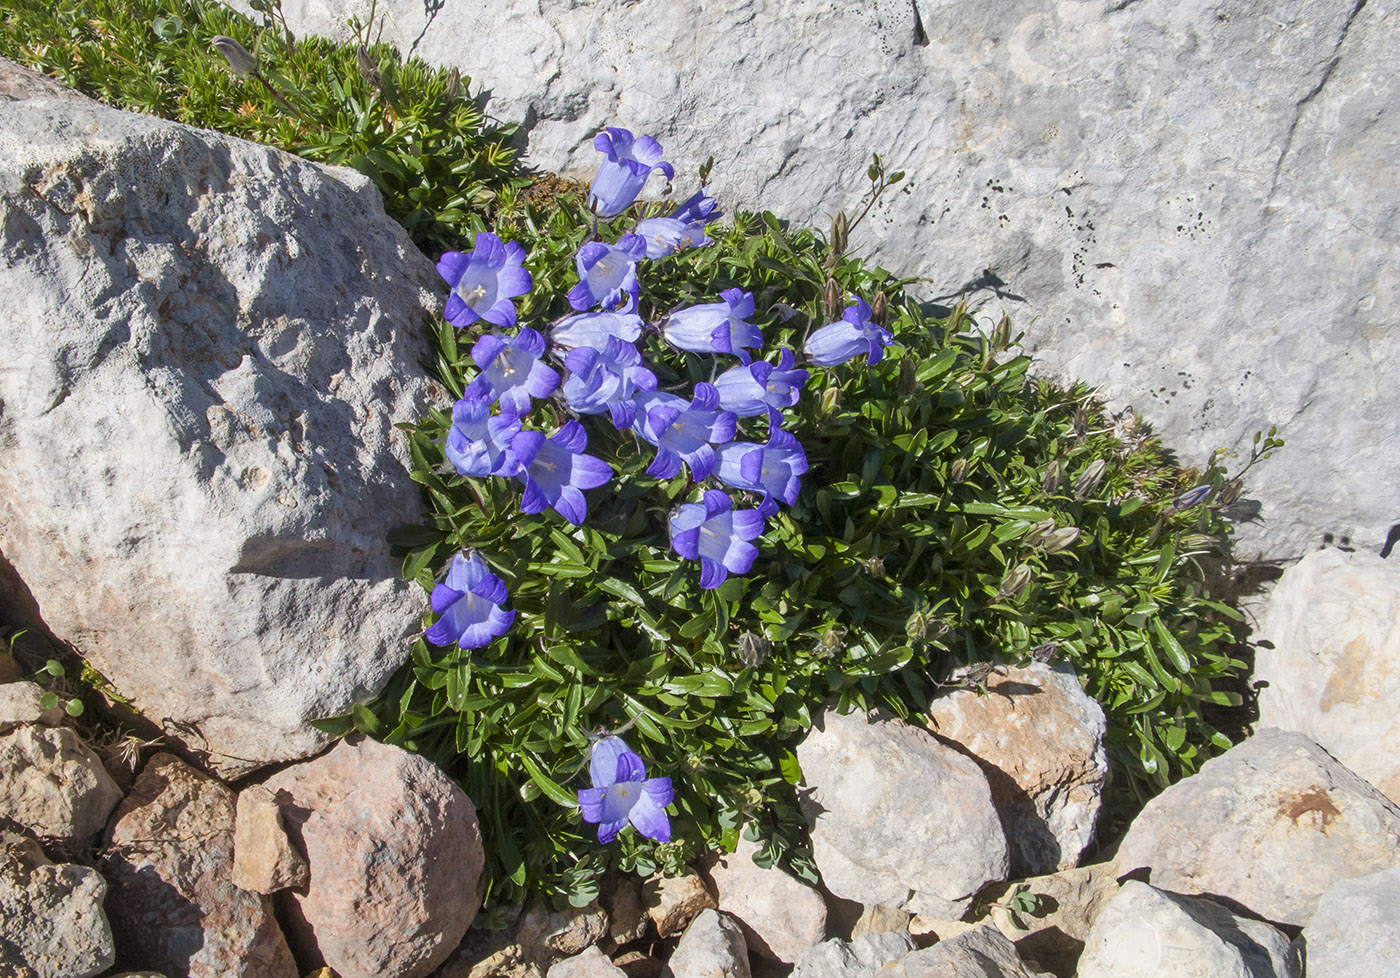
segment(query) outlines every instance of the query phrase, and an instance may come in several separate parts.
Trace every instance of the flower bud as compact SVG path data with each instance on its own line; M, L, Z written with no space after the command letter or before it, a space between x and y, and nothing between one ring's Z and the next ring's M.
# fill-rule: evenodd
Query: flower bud
M828 278L825 283L823 295L827 318L834 321L841 318L843 310L843 297L841 289L834 279Z
M840 407L840 391L839 387L832 385L825 389L821 395L819 405L819 413L824 416L837 412Z
M1239 499L1242 492L1242 483L1240 479L1234 479L1224 484L1221 490L1219 500L1222 505L1231 505Z
M834 217L832 223L830 240L831 256L833 260L845 252L847 243L849 225L847 216L844 211L838 211Z
M916 611L907 618L905 627L906 635L911 642L923 642L927 636L928 628L928 622L926 618L921 612Z
M1175 498L1172 505L1174 510L1181 511L1192 508L1208 499L1213 491L1213 486L1207 484L1198 486Z
M230 37L222 35L215 35L211 40L211 45L226 61L231 69L236 75L249 76L256 74L258 67L258 61L251 53L236 40Z
M845 647L843 639L837 629L833 628L822 633L817 651L824 658L833 658L841 653Z
M1074 485L1074 493L1077 498L1082 498L1093 492L1100 485L1106 469L1106 462L1102 459L1095 459L1086 469Z
M448 74L444 96L447 101L454 101L460 92L461 82L461 76L459 68L453 67Z
M371 56L364 44L358 44L356 50L356 59L358 70L365 81L372 87L378 90L381 86L381 75L377 61Z
M886 320L888 300L885 292L881 290L877 292L872 305L872 321L881 326L885 325Z
M991 335L991 349L995 352L999 352L1008 348L1010 344L1010 337L1011 325L1008 317L1004 314L994 328Z
M757 667L765 662L769 654L770 644L764 636L754 632L746 631L740 635L738 643L738 655L742 663L748 667Z
M951 483L956 484L963 482L966 476L968 467L968 460L964 457L958 457L951 465L949 478Z
M1076 542L1081 532L1079 528L1071 526L1058 529L1047 535L1043 543L1043 549L1046 554L1056 553L1066 549Z
M997 596L999 598L1011 597L1023 590L1031 581L1033 577L1033 570L1028 564L1020 564L1006 574L1001 583Z
M1029 547L1034 547L1040 543L1056 529L1056 522L1053 518L1049 518L1032 525L1022 539L1022 544Z
M1054 494L1060 486L1062 478L1062 467L1061 462L1057 459L1051 461L1047 467L1042 479L1042 487L1047 493Z
M877 555L869 558L864 562L865 570L873 577L879 578L885 576L885 565L883 559Z
M959 331L967 314L966 311L966 301L960 300L953 308L947 320L947 329L950 334L955 333Z
M900 397L905 398L912 397L917 389L916 365L913 359L909 357L905 357L900 361L897 385L897 392Z
M958 376L955 380L955 385L959 387L966 387L973 383L976 378L976 374L971 371L966 371Z
M1218 539L1208 534L1189 534L1180 538L1179 544L1182 549L1192 551L1203 551L1210 552L1215 550L1218 546Z
M1086 407L1080 406L1075 410L1072 421L1077 436L1081 437L1087 432L1089 416Z
M1048 642L1040 645L1033 649L1031 653L1033 661L1044 664L1052 662L1058 655L1060 650L1058 644L1054 642Z

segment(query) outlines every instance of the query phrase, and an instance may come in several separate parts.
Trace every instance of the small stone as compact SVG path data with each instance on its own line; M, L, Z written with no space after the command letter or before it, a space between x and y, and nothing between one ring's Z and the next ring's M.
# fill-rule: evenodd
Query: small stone
M868 978L883 968L900 960L916 949L914 938L907 932L868 932L850 941L831 940L806 948L797 959L791 978Z
M549 911L539 907L532 907L524 916L518 929L518 939L528 959L547 964L557 958L577 955L600 941L608 933L608 915L596 901L582 907L568 907L561 911Z
M36 835L58 839L80 849L104 827L110 814L121 799L121 792L96 755L69 727L20 726L0 739L0 814L33 831Z
M739 920L749 949L765 957L785 963L794 963L805 949L826 939L827 906L819 892L776 866L765 869L757 865L753 858L760 848L757 843L741 839L734 853L720 855L706 873L717 897L718 908Z
M292 847L286 834L276 796L261 786L253 786L239 793L236 806L235 835L234 884L242 888L265 894L305 885L310 877L305 859Z
M703 879L694 870L687 870L683 875L675 877L653 876L643 884L643 898L648 914L660 937L667 938L681 933L702 910L717 908L717 902Z
M25 682L7 682L0 686L0 735L7 734L21 724L37 724L55 727L61 723L65 714L63 709L58 706L47 709L42 708L41 699L44 691L36 683Z
M596 945L578 955L558 961L549 968L546 978L627 978L626 973L616 966Z
M880 972L881 978L1042 978L1020 959L1013 945L994 928L984 924L940 941L931 947L911 953Z
M1169 893L1130 879L1095 921L1078 965L1078 978L1290 978L1301 978L1301 968L1286 936L1269 924L1233 914L1212 900Z
M51 863L32 839L8 837L0 841L0 973L9 978L89 978L110 968L115 960L114 940L102 907L108 886L98 872L85 866Z
M1400 957L1400 867L1339 882L1323 895L1313 916L1294 945L1305 954L1307 978L1395 978Z
M695 918L680 939L663 973L666 978L750 978L751 973L743 932L737 921L713 909L705 909Z

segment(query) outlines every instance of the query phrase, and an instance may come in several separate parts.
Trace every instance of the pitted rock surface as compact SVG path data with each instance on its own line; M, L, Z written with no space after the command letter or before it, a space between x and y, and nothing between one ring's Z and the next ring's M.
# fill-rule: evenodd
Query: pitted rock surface
M26 838L0 837L0 973L10 978L90 978L107 970L115 961L114 939L102 907L107 886L100 873L86 866L52 863L34 841Z
M288 834L305 855L311 877L304 891L291 891L291 925L300 943L315 947L340 978L421 978L443 963L462 939L480 904L478 885L484 858L475 808L465 793L429 760L394 746L359 737L342 741L321 757L291 766L266 781L263 788L277 796Z
M420 366L424 324L440 293L433 267L383 211L376 190L354 171L325 168L270 148L76 98L40 94L0 104L0 364L0 404L0 608L22 625L38 615L150 718L229 775L309 753L327 742L306 720L336 714L377 691L408 653L402 639L417 627L423 595L400 575L385 538L388 528L417 520L422 503L407 471L404 437L393 425L421 415L431 387Z
M42 836L51 837L81 849L101 831L123 795L94 752L68 727L21 726L0 738L0 815Z
M823 941L826 935L827 908L820 892L776 866L761 868L752 858L759 850L758 844L741 838L734 853L721 853L706 872L715 892L719 909L733 916L743 928L747 946L764 957L788 964L794 963L806 949Z

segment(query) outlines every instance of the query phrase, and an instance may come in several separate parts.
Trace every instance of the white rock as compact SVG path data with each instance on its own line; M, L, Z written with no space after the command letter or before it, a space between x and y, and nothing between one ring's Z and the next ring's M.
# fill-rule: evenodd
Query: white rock
M47 709L42 708L41 699L44 691L35 683L23 681L0 684L0 734L7 734L20 724L36 724L55 726L61 723L64 715L63 709L57 706Z
M835 895L862 903L887 905L950 919L960 916L981 886L1007 876L1007 846L984 775L972 761L938 742L929 733L897 720L870 721L864 714L826 710L796 749L808 791L801 798L811 833L814 858L827 888Z
M879 972L880 978L1040 978L1039 973L1032 971L1019 957L1013 944L991 926L979 926L906 956Z
M1327 549L1309 555L1285 572L1271 595L1268 614L1255 639L1273 644L1256 651L1255 679L1268 683L1259 693L1260 724L1302 732L1400 805L1400 661L1400 562L1369 554Z
M776 866L765 869L755 864L753 858L760 848L757 844L741 838L735 852L720 855L706 873L716 893L719 908L739 921L750 949L766 957L785 963L793 963L809 947L822 941L826 933L827 911L824 900L818 891Z
M1304 952L1308 978L1395 978L1400 967L1400 867L1341 881L1320 898L1317 910L1296 943Z
M547 978L626 978L626 974L619 968L595 945L578 955L557 962L550 967L547 973Z
M933 730L940 740L952 741L972 755L986 775L1010 850L1010 871L1013 877L1042 874L1075 866L1092 838L1109 770L1104 743L1108 727L1101 706L1085 693L1071 666L1034 663L1024 667L1008 667L988 679L985 693L960 689L936 699L929 710Z
M1130 879L1098 917L1088 937L1077 974L1079 978L1301 978L1301 968L1286 936L1269 924L1235 915L1214 901L1169 893Z
M1263 502L1268 535L1245 524L1241 551L1298 557L1328 533L1378 550L1396 513L1375 505L1376 488L1400 485L1400 448L1393 436L1392 383L1400 352L1400 242L1393 230L1400 189L1389 177L1400 120L1396 9L1348 0L1298 0L1283 7L1255 2L1225 11L1205 2L1028 5L1016 0L950 3L945 0L720 0L708 3L585 3L551 0L425 5L419 0L285 0L283 8L294 30L348 39L350 17L377 21L374 35L439 64L456 66L490 94L495 116L525 124L531 163L588 180L598 163L590 139L606 125L623 125L659 138L686 194L699 164L714 156L713 187L728 206L768 207L785 217L824 226L835 210L856 208L872 151L909 175L857 232L851 244L901 275L928 277L925 294L950 304L960 293L985 304L988 323L1007 309L1047 368L1079 377L1140 409L1187 461L1199 464L1216 445L1247 447L1251 431L1277 422L1289 447L1253 472L1249 491Z
M708 909L701 912L691 923L682 936L662 973L662 978L750 978L750 968L743 934L738 922L718 911Z
M10 978L89 978L110 968L115 960L115 947L103 906L107 888L99 872L84 866L52 863L33 840L12 837L0 841L0 973Z
M903 958L917 948L913 936L906 932L867 932L850 941L832 940L808 947L800 954L790 978L868 978L883 968Z
M101 830L123 795L100 761L71 728L22 726L0 739L0 814L33 831L37 835L58 838L79 849Z
M401 579L385 538L388 528L418 520L422 502L407 473L404 437L393 425L421 415L431 388L420 366L424 319L438 302L434 269L383 211L373 186L353 171L323 168L276 150L79 99L40 96L0 105L0 363L24 367L0 371L0 549L30 590L52 632L73 644L136 707L230 775L313 751L328 740L305 721L336 714L377 691L408 653L402 639L418 628L422 590Z
M1114 859L1119 877L1139 868L1148 867L1152 886L1182 894L1205 894L1231 900L1270 921L1305 926L1316 908L1319 897L1339 881L1400 865L1400 808L1301 734L1265 729L1203 765L1199 772L1171 787L1148 803L1131 825Z

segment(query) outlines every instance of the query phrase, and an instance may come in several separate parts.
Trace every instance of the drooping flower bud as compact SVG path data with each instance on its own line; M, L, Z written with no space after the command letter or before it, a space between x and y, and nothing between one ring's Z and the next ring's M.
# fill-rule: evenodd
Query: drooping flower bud
M872 306L872 320L879 325L884 326L886 322L888 299L886 294L883 290L877 291Z
M222 35L215 35L211 40L211 45L226 61L230 69L236 74L242 76L251 76L256 74L258 69L258 60L236 40L230 37Z
M1054 494L1060 486L1062 478L1062 466L1060 461L1056 459L1051 461L1044 472L1042 480L1042 487L1047 493Z
M950 313L947 322L947 329L950 334L960 331L963 322L967 315L967 309L965 300L959 300Z
M1056 521L1051 517L1032 525L1022 539L1023 546L1033 547L1039 544L1056 529Z
M1102 459L1095 459L1087 468L1076 482L1074 486L1074 493L1077 498L1082 498L1090 494L1099 486L1106 469L1106 462Z
M897 392L900 397L905 398L912 397L917 389L916 366L912 358L906 357L900 361Z
M963 482L966 476L968 467L968 460L964 457L958 457L951 465L949 478L951 483L956 484Z
M1053 554L1066 549L1074 544L1081 534L1080 528L1071 526L1058 529L1047 535L1043 543L1043 549L1046 554Z
M1172 505L1174 510L1181 511L1194 507L1209 498L1213 491L1213 486L1207 484L1198 486L1176 497Z
M997 596L999 598L1011 597L1023 590L1031 581L1033 577L1033 570L1028 564L1020 564L1005 575L1001 583Z

